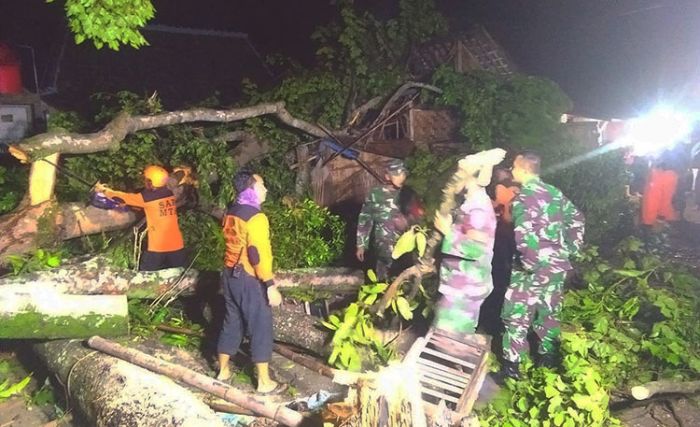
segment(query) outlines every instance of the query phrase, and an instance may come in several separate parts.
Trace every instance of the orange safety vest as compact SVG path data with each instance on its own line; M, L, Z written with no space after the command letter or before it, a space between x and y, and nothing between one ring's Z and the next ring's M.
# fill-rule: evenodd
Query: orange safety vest
M148 251L155 252L170 252L179 250L184 247L183 237L179 228L175 196L166 186L153 189L145 189L139 193L131 193L109 190L105 190L105 195L110 198L121 198L125 204L143 209L146 217L148 240Z
M273 279L272 266L272 256L269 225L266 215L256 208L248 205L240 204L234 204L228 211L223 220L223 230L226 246L224 262L226 266L230 268L240 264L248 274L263 282L267 282Z

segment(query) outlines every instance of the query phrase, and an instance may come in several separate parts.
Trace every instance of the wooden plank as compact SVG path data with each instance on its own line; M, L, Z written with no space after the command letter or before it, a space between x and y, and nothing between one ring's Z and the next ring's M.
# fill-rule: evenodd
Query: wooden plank
M458 341L446 336L435 335L431 338L430 343L436 346L440 351L441 347L448 349L451 347L459 347L460 353L468 353L473 358L475 363L477 362L481 355L488 351L488 348L483 348L475 343L466 343ZM462 354L459 355L461 358Z
M472 377L470 373L466 373L429 360L423 359L418 359L417 362L422 365L426 365L444 371L451 373L458 376L463 376L468 378Z
M488 354L484 354L478 366L473 373L471 381L461 398L459 403L457 404L456 411L467 416L470 413L477 398L480 390L483 384L483 382L487 373L488 358Z
M443 378L427 372L422 372L419 380L424 383L426 383L439 388L443 390L449 391L455 393L461 397L464 391L464 387L455 386L443 381Z
M439 351L428 348L424 348L423 352L443 359L457 364L462 365L468 368L473 369L477 366L476 365L459 359Z
M439 352L446 355L451 356L468 363L473 364L473 367L477 365L483 352L479 354L474 353L471 348L457 343L453 343L447 344L447 342L442 342L438 344L434 342L429 342L425 347Z
M446 401L456 404L458 403L458 399L454 397L431 389L423 388L422 393L437 397Z
M419 373L425 371L430 372L441 375L446 378L448 378L453 382L465 385L469 383L471 376L467 375L462 376L451 373L443 370L437 369L428 365L422 365L418 366Z

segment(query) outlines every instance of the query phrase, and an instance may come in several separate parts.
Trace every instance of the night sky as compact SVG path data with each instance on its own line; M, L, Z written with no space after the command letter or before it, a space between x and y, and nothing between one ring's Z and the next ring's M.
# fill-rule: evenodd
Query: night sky
M574 100L576 112L597 117L626 117L646 110L659 101L700 105L700 46L700 0L437 0L439 7L449 17L452 30L458 30L476 22L482 23L506 49L522 71L550 78L558 83ZM153 22L168 25L245 32L262 53L284 53L308 64L313 60L314 47L309 37L315 27L335 17L335 8L330 0L155 0L156 18ZM65 26L61 1L48 5L42 0L0 0L0 39L34 45L41 62L63 37ZM369 6L380 15L387 15L396 9L396 0L367 0L360 3Z

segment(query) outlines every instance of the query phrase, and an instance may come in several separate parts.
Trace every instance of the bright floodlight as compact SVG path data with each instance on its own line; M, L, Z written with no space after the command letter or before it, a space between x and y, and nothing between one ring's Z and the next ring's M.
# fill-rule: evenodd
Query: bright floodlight
M629 120L625 127L625 133L619 142L625 145L633 147L633 154L640 156L661 152L687 137L692 132L692 121L688 115L665 106L656 108L646 115L641 117Z

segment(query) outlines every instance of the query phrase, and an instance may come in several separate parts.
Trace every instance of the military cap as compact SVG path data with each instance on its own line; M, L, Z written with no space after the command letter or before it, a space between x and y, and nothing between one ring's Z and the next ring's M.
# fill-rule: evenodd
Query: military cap
M404 174L408 172L403 161L399 159L394 159L389 162L386 170L388 174L393 175L397 175Z

